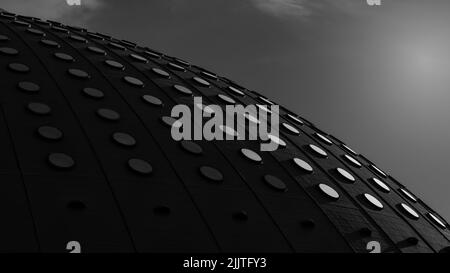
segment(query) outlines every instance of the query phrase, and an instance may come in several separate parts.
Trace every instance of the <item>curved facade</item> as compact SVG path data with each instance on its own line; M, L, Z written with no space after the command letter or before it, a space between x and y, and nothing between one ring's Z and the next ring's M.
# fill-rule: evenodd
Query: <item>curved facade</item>
M439 252L448 250L450 235L448 223L396 180L338 139L320 130L312 123L280 106L280 138L286 145L273 152L260 152L258 141L173 141L170 132L172 106L180 104L193 105L193 96L203 97L204 104L272 104L271 100L232 81L187 62L130 42L49 21L2 12L0 16L0 197L0 252L69 252L74 243L85 252L370 252L372 242L378 242L381 252Z

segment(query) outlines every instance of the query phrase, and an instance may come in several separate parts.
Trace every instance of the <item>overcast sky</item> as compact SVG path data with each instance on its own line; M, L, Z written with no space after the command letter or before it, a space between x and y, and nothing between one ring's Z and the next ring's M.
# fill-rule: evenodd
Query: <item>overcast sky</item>
M399 180L446 218L450 220L450 158L450 0L382 0L381 7L369 7L364 0L105 0L81 0L82 7L69 7L64 0L0 0L0 6L14 12L59 20L139 43L188 60L234 80L263 94L314 122L322 129L342 139Z

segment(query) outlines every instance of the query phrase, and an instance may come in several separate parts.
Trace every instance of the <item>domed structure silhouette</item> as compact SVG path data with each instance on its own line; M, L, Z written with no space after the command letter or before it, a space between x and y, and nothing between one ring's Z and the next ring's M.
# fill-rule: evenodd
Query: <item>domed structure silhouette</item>
M274 103L270 99L200 67L131 42L50 21L2 12L0 18L0 213L2 217L0 228L0 252L69 252L68 246L79 246L83 252L370 252L374 241L379 244L381 252L448 252L450 235L448 223L405 187L366 158L338 139L320 130L312 123L280 105L280 137L286 145L273 152L260 152L258 141L173 141L170 132L172 106L180 104L192 105L193 96L201 96L205 103L223 105L232 101L245 105Z

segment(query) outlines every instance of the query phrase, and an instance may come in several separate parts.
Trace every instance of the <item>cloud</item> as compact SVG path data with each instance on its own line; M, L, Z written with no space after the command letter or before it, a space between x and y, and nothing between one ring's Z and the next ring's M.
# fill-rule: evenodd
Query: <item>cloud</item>
M6 10L18 14L32 16L44 19L50 19L65 22L69 22L74 25L78 25L82 26L94 16L97 10L103 6L103 0L81 0L81 6L69 6L65 0L38 0L40 1L32 0L1 0L1 7Z
M361 11L361 7L364 7L364 1L346 0L249 0L254 6L264 12L277 17L284 18L296 18L305 19L318 14L329 11L343 13L352 13Z
M302 17L307 16L311 14L311 10L306 6L306 0L250 0L255 6L263 11L271 14L277 16L298 16Z

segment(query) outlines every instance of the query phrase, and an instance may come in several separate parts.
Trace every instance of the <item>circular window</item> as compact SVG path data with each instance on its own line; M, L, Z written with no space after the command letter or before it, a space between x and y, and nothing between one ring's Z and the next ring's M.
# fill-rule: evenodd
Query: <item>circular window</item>
M346 154L345 156L344 154L344 157L348 163L349 162L352 165L358 168L361 168L362 166L360 162L354 158Z
M282 123L283 128L287 130L290 133L295 135L299 135L300 133L300 131L293 126L287 123Z
M415 203L416 201L417 203L417 198L412 194L410 192L403 188L400 188L399 191L409 200Z
M338 168L336 169L337 171L341 176L343 178L347 181L350 182L355 182L355 179L352 174L351 174L347 171L341 168Z
M419 215L414 209L407 205L403 203L402 203L399 205L403 213L407 216L413 219L419 219L420 216Z
M320 157L323 157L324 158L328 156L326 152L324 150L317 146L313 144L310 144L309 147L314 153Z
M379 179L374 177L368 180L377 188L382 191L387 193L390 192L390 188L383 182Z
M241 153L247 158L253 161L257 162L261 162L262 160L261 156L257 153L252 150L244 148L242 150L241 148Z
M295 165L302 169L303 171L311 173L312 171L313 173L313 169L311 165L305 161L301 159L297 158L293 158L293 163L294 161Z
M315 136L318 138L324 143L328 145L332 145L334 143L330 142L332 141L330 140L321 134L317 133L315 133Z
M427 213L427 215L430 219L433 222L441 228L444 229L446 229L446 225L444 221L443 221L438 217L432 213Z
M367 193L366 193L363 195L365 199L372 208L379 210L383 209L383 205L382 204L378 199L371 195Z
M340 196L339 196L338 192L331 187L325 184L319 184L319 188L322 192L323 193L328 197L335 200L339 199Z

